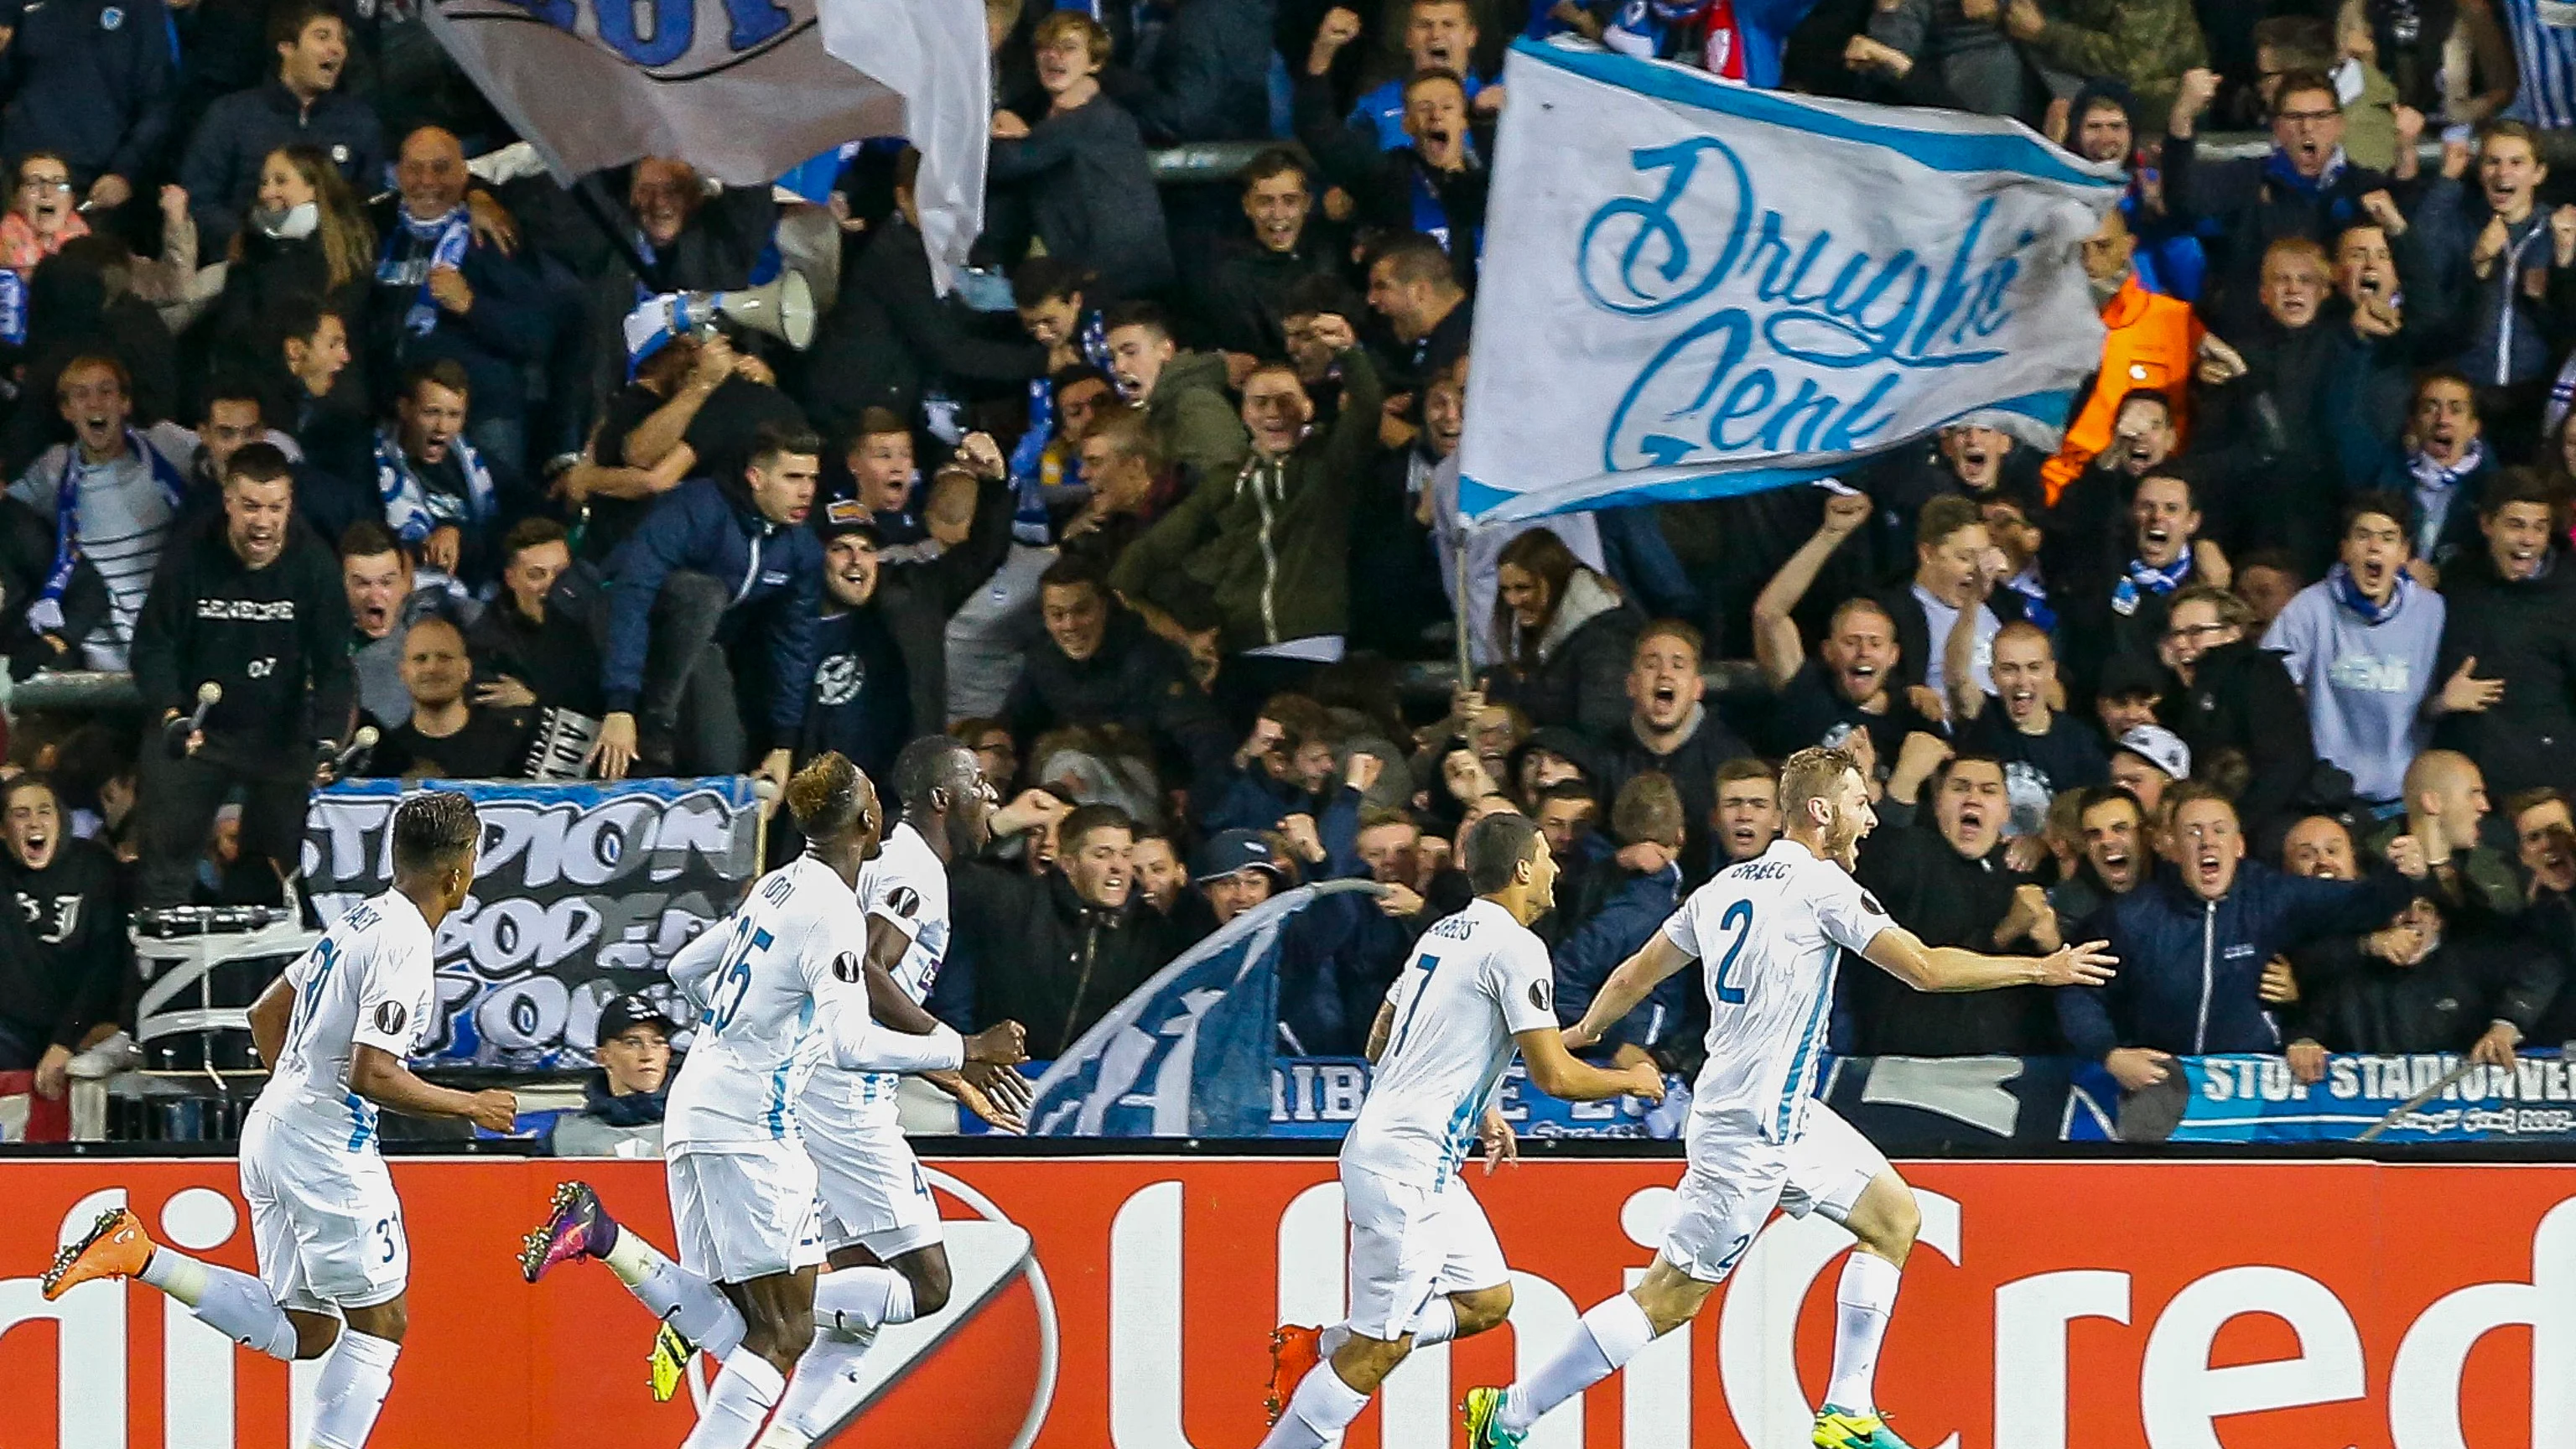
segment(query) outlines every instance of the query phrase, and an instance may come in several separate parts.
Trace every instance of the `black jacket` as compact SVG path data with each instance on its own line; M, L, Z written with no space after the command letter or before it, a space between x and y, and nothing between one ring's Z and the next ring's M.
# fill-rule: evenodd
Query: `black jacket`
M2479 677L2505 680L2504 696L2484 711L2442 714L2435 726L2434 744L2466 754L2478 763L2495 800L2532 786L2576 784L2576 772L2564 755L2576 742L2576 564L2565 549L2552 549L2545 572L2529 581L2507 581L2496 573L2491 556L2483 549L2445 572L2442 591L2446 602L2445 625L2433 676L2436 689L2473 656Z
M1872 1056L2051 1055L2063 1050L2049 993L2039 986L1966 993L1920 993L1856 956L1846 956L1840 978L1852 1025L1851 1053ZM1962 947L1983 952L2032 950L2026 942L1999 947L1994 931L2011 908L2015 889L2030 878L2004 868L2000 846L1981 859L1964 858L1928 821L1913 828L1880 830L1864 843L1854 876L1928 945Z
M901 654L910 683L907 738L942 731L947 721L946 624L1000 566L1009 552L1016 493L1007 482L993 481L982 484L967 538L920 562L882 562L878 588L870 606L882 616Z
M1027 1028L1027 1052L1035 1060L1057 1059L1083 1033L1166 963L1166 938L1158 917L1133 906L1111 909L1085 905L1060 871L1034 878L1018 867L975 861L952 870L953 918L958 925L957 945L974 966L975 1021L985 1025L1016 1019Z
M1102 643L1088 660L1069 659L1049 636L1040 638L1028 648L1022 674L1007 696L1001 716L1027 756L1037 735L1061 725L1118 725L1155 739L1159 747L1197 765L1223 758L1234 747L1230 732L1190 673L1177 647L1146 629L1140 617L1114 604Z
M2167 138L2163 151L2163 192L2171 219L2183 223L2214 221L2228 244L2212 261L2210 281L2224 312L2215 313L2221 332L2240 332L2253 314L2263 252L2275 241L2303 237L2331 249L2340 230L2367 217L2361 198L2393 185L2385 173L2348 163L2329 185L2307 191L2284 185L2266 173L2269 156L2227 160L2198 158L2195 138Z
M0 497L0 652L6 652L18 677L52 665L59 656L49 645L38 643L25 612L42 591L55 554L55 523L19 499ZM108 616L110 601L104 582L82 552L73 550L71 577L60 601L64 623L55 635L74 649Z
M2191 749L2195 774L2203 773L2218 751L2233 749L2243 753L2252 775L2236 806L2249 838L2257 838L2308 794L2318 764L2304 703L2280 658L2249 639L2207 651L2196 664L2194 682L2179 695L2168 697L2159 708L2160 717Z
M472 418L519 418L526 412L526 365L543 361L554 336L554 301L531 261L491 245L469 244L458 270L472 294L472 304L461 316L433 303L431 328L423 334L410 326L410 312L420 301L434 246L411 234L404 226L402 202L394 196L370 208L378 244L373 277L364 313L365 336L354 340L366 355L380 413L389 412L406 368L450 358L464 366L471 384Z
M1160 198L1135 118L1105 94L1069 112L1049 115L1034 123L1027 138L993 142L987 176L992 185L1023 185L1034 227L1049 253L1095 271L1110 296L1133 297L1158 293L1175 277Z
M530 621L504 593L484 608L466 631L466 641L476 665L476 682L491 682L506 674L526 685L543 708L564 708L596 718L605 713L598 648L592 630L569 608L558 606L576 589L595 599L602 585L589 565L575 563L548 597L544 621Z
M308 107L273 76L256 88L225 97L210 105L191 137L179 174L200 232L200 256L220 256L255 199L262 162L272 151L291 145L313 145L330 157L359 197L371 196L382 187L390 155L382 125L372 107L339 88L318 96Z
M1307 277L1336 274L1336 237L1326 233L1327 224L1319 211L1312 214L1297 246L1286 253L1274 251L1248 238L1230 238L1208 272L1198 310L1205 327L1204 344L1224 351L1249 353L1260 358L1285 356L1283 303L1290 288Z
M1478 134L1466 165L1458 171L1444 171L1426 163L1412 145L1381 150L1375 128L1348 125L1337 104L1329 78L1306 75L1301 64L1294 93L1294 117L1297 137L1313 155L1326 180L1347 190L1354 202L1354 226L1396 232L1422 231L1435 235L1449 251L1459 280L1472 284L1485 217L1491 175L1476 155L1492 155L1491 133Z
M158 721L167 710L193 711L200 682L217 681L224 692L206 719L204 757L250 771L281 776L310 773L315 741L341 739L349 727L355 684L345 645L352 627L339 568L331 552L302 530L289 528L284 550L270 566L253 571L231 549L221 516L214 516L171 543L137 620L131 657L136 687L148 719Z
M1103 77L1104 87L1133 114L1146 139L1155 146L1231 140L1261 140L1269 137L1268 68L1273 52L1273 7L1270 0L1183 0L1170 10L1143 71L1115 69Z
M1711 820L1716 808L1715 771L1729 760L1753 755L1755 751L1704 704L1699 724L1669 754L1656 754L1639 738L1632 723L1625 721L1606 737L1585 738L1554 730L1541 740L1584 767L1607 803L1636 776L1657 771L1671 778L1681 803L1686 834L1682 863L1686 880L1695 883L1705 879L1713 870Z
M42 1035L48 1043L76 1051L89 1028L116 1018L125 986L133 974L133 953L125 928L128 903L123 876L114 857L98 843L66 836L58 841L52 858L42 871L27 870L12 857L0 857L0 964L0 1018Z
M33 151L53 151L66 159L76 188L84 191L100 174L120 174L140 194L154 178L173 121L175 92L168 12L161 0L55 0L12 10L15 30L5 54L8 100L0 131L8 157L22 157Z
M846 241L838 298L820 322L812 350L805 356L803 398L817 425L834 436L852 429L865 407L882 406L904 417L912 417L924 389L944 379L977 384L1007 383L1040 375L1045 369L1045 349L1021 337L999 342L975 335L968 314L953 300L938 296L921 234L897 214L869 232Z
M2555 950L2505 919L2482 915L2472 920L2456 916L2433 951L2413 967L2395 966L2366 953L2361 934L2338 936L2290 954L2302 999L2284 1015L2283 1032L2290 1039L2309 1038L2335 1052L2386 1053L2466 1051L2495 1019L2508 1021L2530 1039L2561 991L2567 966ZM2557 1046L2556 1042L2534 1039L2533 1046Z
M1646 622L1639 611L1610 591L1600 576L1578 568L1542 635L1542 653L1525 667L1517 662L1496 670L1487 688L1493 701L1520 707L1534 727L1565 724L1605 739L1624 727L1629 708L1624 688L1638 634ZM1569 610L1586 610L1580 620L1560 630Z

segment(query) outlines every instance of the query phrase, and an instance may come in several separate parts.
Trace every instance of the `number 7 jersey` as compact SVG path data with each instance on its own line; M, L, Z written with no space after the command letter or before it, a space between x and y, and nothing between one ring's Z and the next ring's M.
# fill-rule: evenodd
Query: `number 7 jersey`
M667 1100L664 1135L666 1155L685 1149L722 1151L799 1138L797 1098L822 1060L833 1011L868 1011L861 977L866 927L856 896L831 867L807 855L763 877L732 917L711 927L673 960L671 974L705 1004L686 1059Z
M1435 1188L1445 1185L1476 1138L1482 1118L1515 1054L1518 1032L1559 1026L1552 1009L1551 963L1543 943L1499 904L1481 898L1427 929L1387 995L1394 1019L1360 1116L1345 1140L1341 1161L1404 1182Z
M1702 961L1711 1014L1706 1061L1693 1090L1694 1129L1741 1135L1747 1121L1762 1138L1782 1143L1796 1139L1820 1058L1841 950L1863 951L1877 934L1896 925L1879 904L1841 865L1782 838L1757 858L1726 868L1693 893L1662 927L1668 942Z

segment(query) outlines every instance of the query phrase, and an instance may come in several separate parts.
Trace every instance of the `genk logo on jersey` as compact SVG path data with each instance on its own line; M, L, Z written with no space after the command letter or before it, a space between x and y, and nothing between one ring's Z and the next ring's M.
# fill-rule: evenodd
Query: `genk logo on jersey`
M449 21L535 20L596 43L661 80L691 79L725 69L771 48L816 23L814 0L793 0L789 5L767 0L613 0L447 0L440 8Z

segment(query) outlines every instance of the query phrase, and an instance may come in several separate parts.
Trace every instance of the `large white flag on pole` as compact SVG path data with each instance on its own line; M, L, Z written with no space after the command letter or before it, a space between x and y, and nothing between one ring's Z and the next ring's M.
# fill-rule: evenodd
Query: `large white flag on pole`
M982 7L959 0L468 0L434 0L426 14L433 30L502 115L563 180L651 155L678 157L728 185L764 185L819 152L871 136L905 136L923 153L917 188L924 240L936 270L959 266L980 228L990 105Z
M1468 517L1501 520L1642 501L1727 495L1806 481L1970 415L2053 444L2080 380L2098 366L2103 331L2078 252L2120 193L2116 169L2083 162L2015 123L1951 112L1882 107L1758 91L1676 65L1521 41L1510 55L1474 325L1460 500Z

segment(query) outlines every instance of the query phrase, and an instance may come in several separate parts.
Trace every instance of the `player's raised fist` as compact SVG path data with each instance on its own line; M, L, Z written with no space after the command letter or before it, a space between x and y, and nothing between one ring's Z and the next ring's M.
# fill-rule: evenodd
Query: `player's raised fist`
M517 1123L516 1095L509 1090L492 1089L476 1092L473 1096L469 1118L476 1126L495 1133L505 1133L515 1130Z
M1016 1021L1005 1021L965 1039L965 1057L968 1062L1012 1065L1027 1060L1024 1028Z
M1665 1095L1665 1083L1661 1071L1651 1062L1640 1062L1626 1070L1631 1083L1627 1095L1639 1097L1651 1103L1660 1103Z

